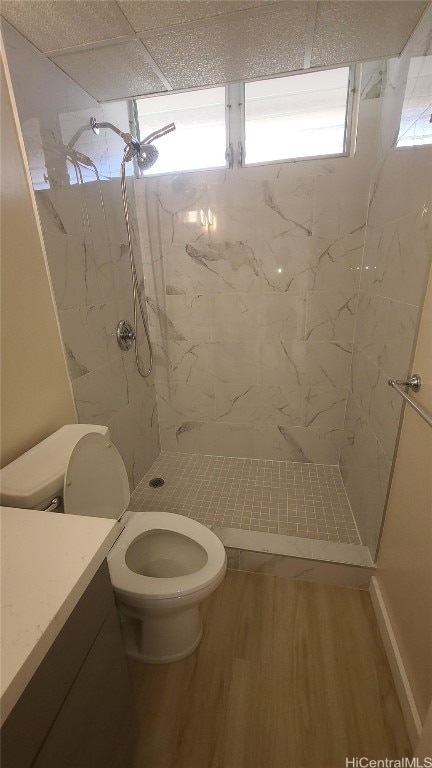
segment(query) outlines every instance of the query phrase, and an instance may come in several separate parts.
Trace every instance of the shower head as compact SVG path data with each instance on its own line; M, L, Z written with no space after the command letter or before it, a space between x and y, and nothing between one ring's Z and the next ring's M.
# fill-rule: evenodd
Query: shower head
M136 157L138 166L142 170L146 170L154 165L159 155L157 148L152 145L143 142L141 143L132 137L127 141L124 135L125 147L123 156L124 162L128 162Z
M137 163L141 171L142 170L146 170L153 166L158 159L159 153L157 149L154 145L150 144L141 143L139 152L137 156Z
M171 123L151 133L141 143L129 133L125 133L112 124L107 122L97 123L96 118L91 118L90 122L90 126L94 133L98 134L100 128L110 128L122 138L126 145L123 156L125 163L136 157L139 168L144 171L153 166L158 159L159 153L156 147L151 143L155 140L175 130L175 124Z

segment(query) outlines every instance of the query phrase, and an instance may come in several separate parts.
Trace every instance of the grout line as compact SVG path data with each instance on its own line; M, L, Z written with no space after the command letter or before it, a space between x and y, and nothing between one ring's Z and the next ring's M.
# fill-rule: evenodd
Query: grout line
M265 532L282 531L282 535L292 535L300 532L306 537L360 545L361 541L357 534L356 525L343 484L339 468L333 465L317 465L267 460L258 460L195 454L179 454L168 452L158 457L133 494L131 507L138 511L146 511L149 507L182 514L210 525L223 523L227 527ZM146 485L149 478L156 474L165 475L167 483L162 489L150 490Z

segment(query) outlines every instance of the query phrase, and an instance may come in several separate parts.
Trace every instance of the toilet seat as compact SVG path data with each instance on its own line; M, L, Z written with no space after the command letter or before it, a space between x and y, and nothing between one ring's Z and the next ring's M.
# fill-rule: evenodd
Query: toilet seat
M110 440L107 427L90 425L66 425L6 468L6 492L12 506L29 508L29 503L52 514L52 498L63 495L64 511L69 514L121 520L121 524L113 524L121 532L107 558L127 655L141 662L166 663L177 661L190 655L200 642L203 630L200 606L222 583L227 569L227 557L222 543L213 532L200 523L184 516L163 512L128 512L130 497L128 478L122 458Z
M225 549L219 539L206 527L194 520L181 515L163 512L128 512L126 527L114 545L107 557L113 587L117 592L126 596L138 596L142 599L162 600L189 595L204 589L220 578L226 559ZM106 437L96 433L88 433L78 440L71 452L65 472L63 493L65 512L71 514L120 519L127 509L130 499L129 483L123 460L115 447ZM133 540L153 531L165 531L183 535L202 547L207 557L206 563L195 572L179 576L164 578L143 575L131 570L126 563L126 553Z
M226 559L225 549L215 534L200 523L181 515L163 512L130 512L126 528L113 546L108 556L108 561L112 583L116 591L125 595L139 595L143 599L149 598L159 600L180 597L185 594L190 594L206 588L219 578ZM150 577L135 573L127 566L125 558L128 547L140 535L155 530L164 530L188 537L201 546L207 554L207 561L203 567L191 574L169 578Z
M71 514L114 519L118 520L125 512L130 500L130 494L128 478L122 458L112 442L102 435L97 433L88 433L78 440L71 451L64 476L63 497L66 514Z

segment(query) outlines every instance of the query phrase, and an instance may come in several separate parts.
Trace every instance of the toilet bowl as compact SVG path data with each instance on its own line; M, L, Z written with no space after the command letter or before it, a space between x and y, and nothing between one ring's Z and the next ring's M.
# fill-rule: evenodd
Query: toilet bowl
M85 434L64 427L48 439L50 455L60 457L55 468L47 466L45 440L2 470L2 503L19 507L32 500L31 508L36 508L38 501L60 493L59 482L63 480L62 496L65 513L116 519L124 523L124 529L108 555L108 565L120 617L127 655L143 662L164 663L179 660L192 653L200 641L203 629L199 606L221 583L226 573L226 555L223 545L213 532L201 524L185 516L162 512L135 512L127 510L130 499L129 485L126 470L120 455L109 439L108 429L89 426Z
M198 606L222 583L226 570L226 557L224 548L218 538L207 528L194 520L179 515L162 512L129 512L125 529L109 553L108 564L117 602L122 618L122 625L127 654L135 659L156 663L179 660L192 653L199 643L202 635L202 623Z

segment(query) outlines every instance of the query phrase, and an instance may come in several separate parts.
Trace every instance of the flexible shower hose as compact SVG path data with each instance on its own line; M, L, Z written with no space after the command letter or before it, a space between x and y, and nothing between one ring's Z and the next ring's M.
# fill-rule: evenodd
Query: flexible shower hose
M143 378L147 378L151 373L153 365L153 358L152 347L139 288L135 259L133 250L129 218L128 201L126 185L125 156L128 151L128 146L126 146L121 166L121 186L123 206L128 242L131 272L132 276L133 298L134 320L133 326L135 359L138 372ZM138 305L139 307L149 351L149 366L147 371L143 370L138 350Z

